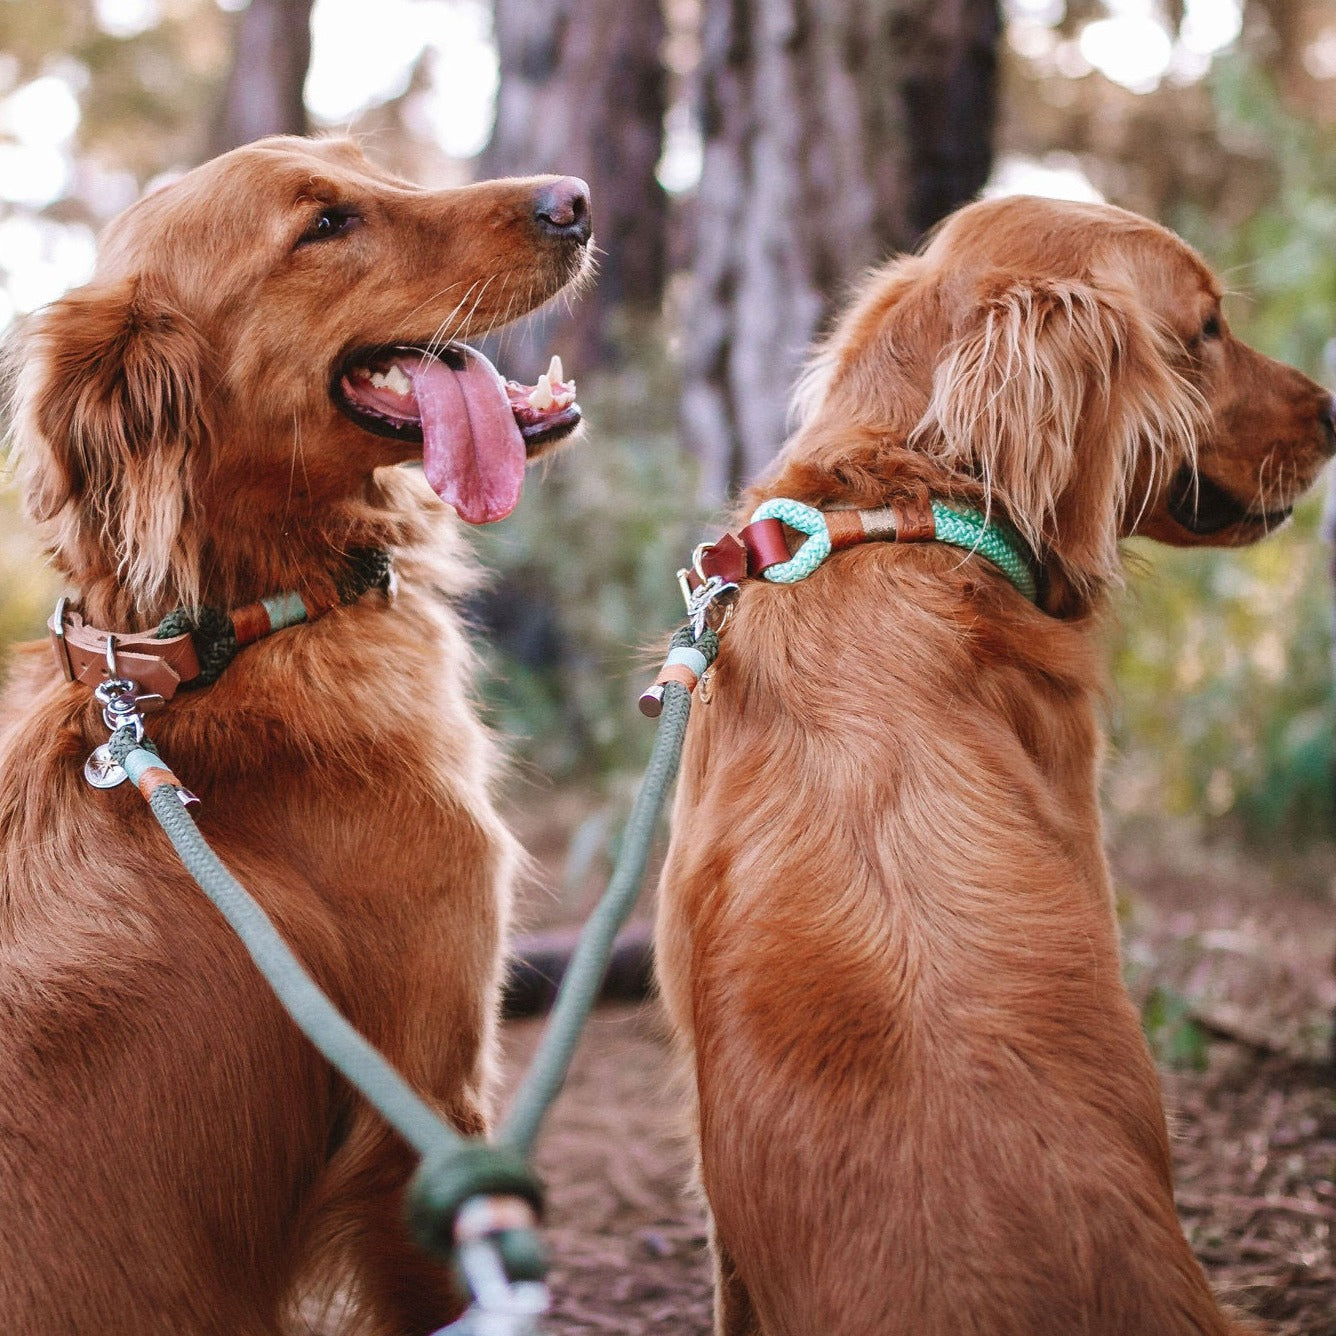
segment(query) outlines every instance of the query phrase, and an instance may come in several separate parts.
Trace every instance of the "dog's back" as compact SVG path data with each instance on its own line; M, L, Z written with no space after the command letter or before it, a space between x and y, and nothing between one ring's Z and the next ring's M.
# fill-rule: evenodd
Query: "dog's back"
M771 478L748 501L785 497L829 512L893 510L900 542L853 545L793 586L744 583L711 674L710 703L694 709L661 891L657 960L666 1004L696 1076L702 1178L713 1218L721 1334L1199 1336L1240 1330L1216 1306L1175 1218L1158 1079L1123 984L1098 809L1099 612L1119 577L1118 538L1138 529L1178 543L1252 541L1282 519L1336 445L1328 393L1232 339L1220 313L1220 287L1200 259L1163 229L1119 210L1028 199L973 205L947 223L923 255L895 262L871 279L818 357L800 398L806 416ZM1038 592L987 559L982 541L922 542L928 500L972 509L1025 560Z
M1089 772L1095 737L1087 648L1056 624L1013 647L972 634L998 601L942 560L928 589L888 552L868 551L792 590L749 590L692 731L662 894L659 968L668 1007L690 1044L698 1090L703 1180L716 1226L725 1332L987 1334L1224 1331L1171 1208L1168 1150L1155 1074L1122 986ZM1037 662L1069 659L1073 675L1048 675L1036 693ZM730 1312L745 1287L758 1327ZM836 625L847 607L860 608L856 637ZM784 664L805 664L804 681L789 680Z

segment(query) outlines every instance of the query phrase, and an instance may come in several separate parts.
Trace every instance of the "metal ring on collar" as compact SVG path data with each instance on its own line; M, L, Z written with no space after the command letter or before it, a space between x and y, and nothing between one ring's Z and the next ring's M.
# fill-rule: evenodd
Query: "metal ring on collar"
M815 508L788 498L774 498L763 503L752 513L751 522L773 518L809 536L789 561L768 568L763 572L765 580L781 583L794 583L810 576L831 553L832 546L825 516Z

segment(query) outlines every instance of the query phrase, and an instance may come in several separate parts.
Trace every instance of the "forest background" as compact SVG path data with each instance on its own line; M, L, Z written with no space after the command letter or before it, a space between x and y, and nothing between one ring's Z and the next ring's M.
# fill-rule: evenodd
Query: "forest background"
M1197 245L1233 288L1228 315L1246 339L1321 378L1336 319L1336 10L1330 0L766 0L494 0L250 0L0 0L0 324L7 326L89 273L96 229L142 191L226 147L273 130L352 130L372 157L428 185L512 172L570 171L591 181L603 275L593 293L500 340L506 373L530 377L557 350L580 385L589 437L529 484L519 512L475 538L495 581L472 609L487 649L486 701L540 803L575 820L561 879L572 886L603 860L649 739L634 706L647 655L680 616L674 573L714 512L782 443L786 395L807 343L867 264L915 243L936 218L982 189L1100 197L1161 219ZM1130 586L1110 635L1115 677L1106 805L1116 840L1152 849L1169 862L1209 854L1261 865L1320 901L1336 894L1336 728L1328 551L1318 538L1315 497L1275 539L1242 553L1181 553L1134 542ZM0 644L37 633L55 592L10 490L0 500Z

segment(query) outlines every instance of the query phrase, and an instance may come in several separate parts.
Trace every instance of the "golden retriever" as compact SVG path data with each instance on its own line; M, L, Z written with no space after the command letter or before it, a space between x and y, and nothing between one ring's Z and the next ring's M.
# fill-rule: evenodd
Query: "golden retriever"
M574 429L580 413L560 375L527 393L458 343L539 305L584 273L590 232L588 193L574 178L517 179L429 192L372 167L351 142L280 138L237 149L144 199L108 227L92 281L37 315L22 342L15 423L27 498L83 623L123 637L155 627L170 610L233 609L291 590L320 618L245 646L212 685L183 689L148 719L148 734L195 795L200 828L345 1013L458 1128L477 1133L487 1125L501 951L516 850L490 798L495 749L470 707L471 658L453 602L474 578L444 501L469 522L497 520L515 504L526 458ZM99 664L76 658L69 682L45 645L20 650L4 700L0 827L0 1328L17 1336L278 1336L299 1293L337 1287L358 1332L398 1336L435 1330L460 1307L450 1274L411 1247L399 1205L413 1156L302 1038L162 836L132 783L101 793L84 782L84 757L108 736L93 695ZM358 553L390 553L392 580L348 594ZM138 650L116 662L158 671ZM424 473L390 467L421 458Z
M808 579L790 586L745 582L722 638L708 705L693 712L661 894L656 946L663 998L695 1072L701 1177L713 1220L719 1333L773 1336L1182 1336L1244 1331L1219 1310L1178 1226L1157 1076L1123 984L1097 795L1100 731L1099 615L1119 577L1119 538L1138 531L1175 544L1252 542L1282 520L1333 450L1332 400L1316 383L1237 342L1221 314L1221 287L1198 256L1164 228L1115 208L1022 198L974 204L946 221L922 255L898 259L871 277L820 352L799 394L800 424L771 475L745 502L785 496L826 509L896 506L903 525L928 496L973 505L1010 524L1030 549L1041 595L1033 605L984 557L936 542L868 542L837 551Z

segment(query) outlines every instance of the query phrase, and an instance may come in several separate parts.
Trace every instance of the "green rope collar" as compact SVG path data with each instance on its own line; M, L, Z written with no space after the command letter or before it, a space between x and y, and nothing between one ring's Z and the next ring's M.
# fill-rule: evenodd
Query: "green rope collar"
M206 606L192 612L181 607L166 615L153 634L164 641L189 632L195 646L201 672L188 684L202 686L214 683L243 646L283 628L316 619L336 605L318 605L295 592L284 592L234 610ZM381 549L356 549L350 552L336 585L339 604L353 604L373 588L388 588L391 570L391 554Z
M991 520L974 508L933 499L930 503L935 529L932 539L981 555L996 566L1028 601L1038 604L1038 588L1035 570L1025 544L1010 526ZM808 536L791 560L765 568L763 578L776 583L793 583L809 577L834 550L826 514L816 508L788 498L772 498L753 511L751 523L773 518ZM866 538L894 536L871 532Z

